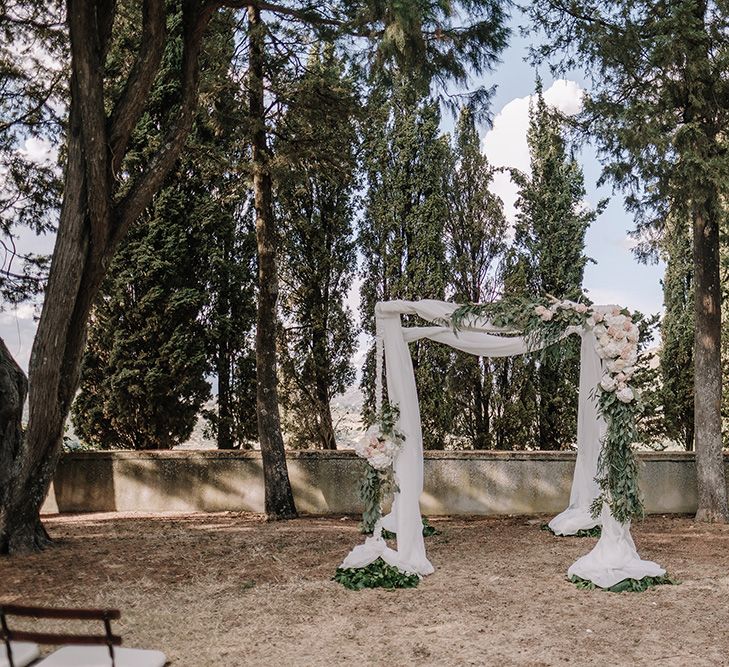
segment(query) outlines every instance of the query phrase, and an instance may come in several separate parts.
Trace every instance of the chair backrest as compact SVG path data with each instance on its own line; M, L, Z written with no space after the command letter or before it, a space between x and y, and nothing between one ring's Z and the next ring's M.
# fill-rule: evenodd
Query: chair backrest
M41 644L66 645L106 645L109 649L112 667L116 664L113 647L121 645L122 641L121 636L113 634L110 621L120 619L120 611L113 609L86 609L39 607L10 604L0 604L0 638L5 644L8 661L11 667L15 667L13 662L11 641L23 641ZM38 632L10 629L7 616L67 620L96 620L104 622L105 634L77 634Z

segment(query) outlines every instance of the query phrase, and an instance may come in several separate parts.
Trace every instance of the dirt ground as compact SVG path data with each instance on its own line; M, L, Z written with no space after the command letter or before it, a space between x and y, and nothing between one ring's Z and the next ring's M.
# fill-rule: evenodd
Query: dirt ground
M638 594L578 590L564 579L567 567L595 544L592 538L556 538L539 528L544 517L430 519L442 533L426 539L427 553L437 569L414 590L351 592L330 579L349 549L361 541L355 517L303 518L292 522L266 523L253 514L95 514L54 516L45 522L57 546L41 554L0 560L0 599L40 604L119 607L122 611L121 631L126 646L162 649L174 666L319 665L657 665L668 666L729 665L729 526L697 526L690 517L649 517L632 529L642 557L658 561L683 583Z

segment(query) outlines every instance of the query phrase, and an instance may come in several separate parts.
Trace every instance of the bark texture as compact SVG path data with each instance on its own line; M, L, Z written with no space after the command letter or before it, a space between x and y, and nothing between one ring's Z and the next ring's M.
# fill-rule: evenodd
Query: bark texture
M289 479L281 429L277 386L276 329L277 325L276 308L278 297L278 281L276 261L276 248L277 242L272 203L272 180L265 124L264 75L264 43L265 27L261 20L258 6L249 6L247 11L249 27L249 76L248 85L250 118L252 129L252 166L258 265L258 299L256 345L257 389L257 417L265 486L265 512L269 520L296 518L297 514Z
M721 372L721 295L719 249L719 208L716 199L694 205L693 218L695 287L695 374L696 378L694 400L695 440L698 498L697 521L729 523L729 511L727 504L726 483L722 449L721 416L722 383Z
M166 39L166 13L164 0L144 0L141 45L122 95L110 113L106 113L104 97L104 64L115 12L115 0L67 0L67 18L71 47L71 90L63 203L42 314L31 354L29 378L29 428L10 460L3 459L3 483L0 495L0 551L7 553L34 551L48 545L48 537L38 517L61 452L63 429L78 383L89 315L113 254L134 220L141 214L175 162L188 136L197 100L198 58L201 40L214 7L190 0L183 1L183 19L185 32L182 77L183 93L178 116L158 151L152 157L145 171L131 182L123 176L122 164L133 131L142 114L151 85L159 68Z

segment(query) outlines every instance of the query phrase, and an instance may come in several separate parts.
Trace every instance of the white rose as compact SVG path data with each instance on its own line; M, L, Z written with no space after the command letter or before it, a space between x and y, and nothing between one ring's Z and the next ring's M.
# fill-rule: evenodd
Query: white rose
M603 390L610 392L615 390L616 386L616 382L614 378L609 375L604 375L600 381L600 385Z
M593 317L597 323L594 328L595 335L599 338L606 334L607 330L604 324L600 324L600 320L597 319L597 313L593 315Z
M620 358L611 360L607 364L608 368L611 373L617 373L623 371L627 365L626 361Z
M381 453L377 453L368 460L371 466L378 470L384 470L390 466L392 461L391 457L390 457L385 454Z
M575 311L581 314L582 314L586 313L588 309L587 305L583 303L580 303L575 306Z
M620 349L618 345L614 342L610 342L610 343L604 346L605 355L609 358L614 358L620 356Z
M616 392L616 396L621 402L626 403L631 402L634 398L634 394L631 388L627 386L623 388Z
M534 308L536 314L541 317L546 311L547 313L547 308L541 305L539 305Z
M553 319L554 313L550 310L544 310L546 311L540 315L541 319L545 322L547 322Z

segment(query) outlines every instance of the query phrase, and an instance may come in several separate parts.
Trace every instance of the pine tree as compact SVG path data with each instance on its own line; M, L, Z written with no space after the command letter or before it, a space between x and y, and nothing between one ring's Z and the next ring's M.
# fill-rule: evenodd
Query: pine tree
M369 121L365 131L365 165L367 185L366 203L359 234L364 260L362 275L361 312L365 331L374 335L374 306L378 300L434 298L443 300L448 280L448 272L443 235L447 211L445 186L449 163L448 139L439 135L440 112L435 102L420 98L408 84L399 81L389 100L384 89L375 90L369 102ZM450 361L450 354L445 348L424 342L410 345L419 393L425 447L441 449L450 430L451 412L442 386ZM370 349L363 371L362 386L367 396L366 409L371 410L373 403L374 349ZM371 412L365 412L365 419L371 419Z
M723 189L729 167L725 128L729 125L729 84L726 74L729 64L729 37L726 29L729 13L726 3L711 3L704 0L642 1L613 0L597 3L592 0L576 0L567 7L557 3L534 3L529 10L536 26L548 36L537 56L552 60L557 69L583 66L591 81L584 105L584 128L595 140L606 166L604 176L626 191L626 206L637 215L637 233L659 229L670 213L691 224L693 233L694 335L694 418L698 496L697 520L729 522L729 512L722 446L722 403L720 230L727 220Z
M557 116L547 108L543 95L541 81L537 79L536 98L530 110L530 120L527 138L530 151L530 174L513 174L519 188L514 244L527 292L540 295L550 294L558 298L577 299L581 297L584 270L588 260L584 252L586 230L604 206L602 201L594 212L583 205L586 194L582 171L574 156L568 153ZM574 349L568 360L547 353L537 366L539 394L539 446L544 449L564 449L574 441L579 380L579 356ZM571 340L559 345L576 347L576 342Z
M282 405L286 409L288 430L295 445L308 446L314 443L324 449L337 449L330 405L332 398L345 390L355 377L351 361L356 341L353 317L346 304L357 262L353 236L354 202L357 163L356 154L358 141L354 117L358 101L352 78L330 44L319 44L314 47L304 74L293 86L291 106L277 128L277 134L283 137L274 149L287 166L277 173L276 201L281 230L281 298L282 328L281 367L284 383L281 393Z
M501 201L489 190L494 171L480 150L480 142L473 112L467 107L461 111L455 133L448 185L446 235L450 287L455 303L493 301L498 289L498 265L505 250L506 222ZM465 438L467 445L475 449L488 449L492 444L492 422L493 365L491 360L456 352L449 376L449 390L454 409L453 433L458 438Z

